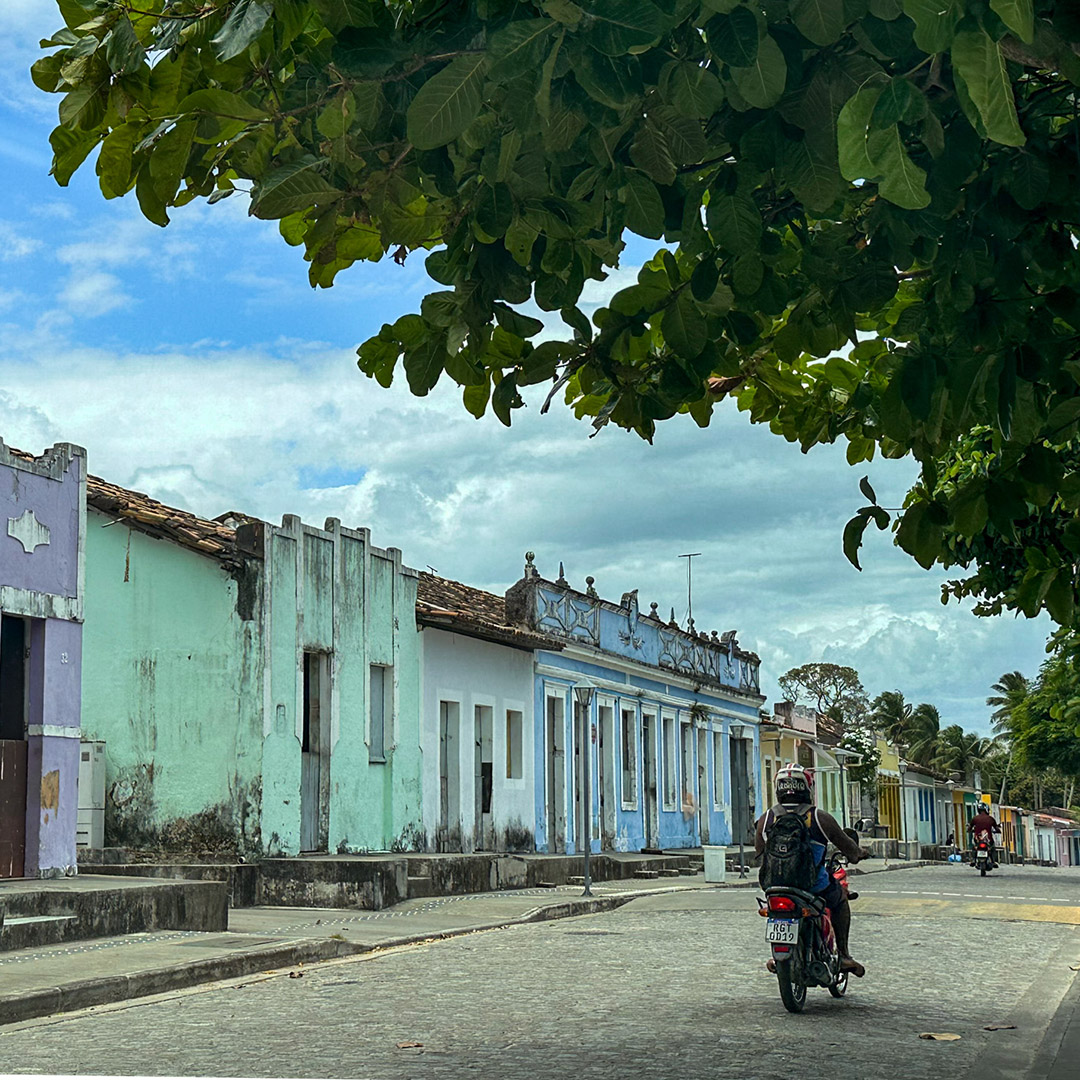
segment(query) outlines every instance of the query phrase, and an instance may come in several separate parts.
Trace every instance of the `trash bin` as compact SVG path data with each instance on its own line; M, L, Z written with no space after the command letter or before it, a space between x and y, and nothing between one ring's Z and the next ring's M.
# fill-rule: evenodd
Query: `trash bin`
M703 849L704 857L704 877L706 882L721 883L725 881L726 863L726 856L727 848L723 846L714 846L704 845Z

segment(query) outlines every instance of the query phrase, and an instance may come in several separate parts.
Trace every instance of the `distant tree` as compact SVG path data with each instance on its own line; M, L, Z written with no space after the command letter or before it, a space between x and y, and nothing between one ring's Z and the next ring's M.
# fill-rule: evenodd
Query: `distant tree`
M1052 654L1043 665L1027 696L1011 710L1007 721L1009 734L1019 762L1036 770L1056 770L1066 778L1065 799L1072 801L1076 778L1080 776L1080 657L1077 650L1080 644L1075 633L1057 636Z
M880 730L889 741L895 744L907 744L910 739L913 707L905 701L903 693L899 690L881 692L871 704L870 720L873 725Z
M788 700L807 702L845 728L861 721L867 714L869 707L867 695L856 670L852 667L817 661L790 669L777 680Z
M991 725L994 732L1000 735L1009 731L1009 722L1013 712L1027 697L1031 689L1028 678L1018 671L1004 673L992 687L995 693L987 697L986 704L994 709L991 715Z
M957 772L970 782L975 771L980 769L991 751L992 741L973 733L967 732L959 725L954 724L948 726L941 731L936 754L932 764L948 772Z
M941 729L940 715L938 710L933 704L921 703L912 710L909 739L906 753L908 758L920 765L931 766L938 752Z

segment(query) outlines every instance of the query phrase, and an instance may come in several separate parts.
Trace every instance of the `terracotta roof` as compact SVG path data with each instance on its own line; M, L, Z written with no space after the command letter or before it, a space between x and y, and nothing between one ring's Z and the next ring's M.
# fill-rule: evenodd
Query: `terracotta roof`
M170 540L197 552L217 559L230 568L239 565L242 561L236 550L234 529L220 522L201 518L189 512L168 506L141 493L115 485L90 474L87 478L87 505L121 520L128 525L154 537Z
M418 624L450 630L467 635L527 649L543 648L557 651L563 649L563 644L554 639L523 626L510 624L507 620L504 597L422 571L419 575L416 615Z

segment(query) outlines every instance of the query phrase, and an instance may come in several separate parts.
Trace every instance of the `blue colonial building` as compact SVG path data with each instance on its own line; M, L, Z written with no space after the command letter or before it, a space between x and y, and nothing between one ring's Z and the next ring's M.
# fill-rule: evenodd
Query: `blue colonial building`
M561 572L554 582L541 577L528 553L524 576L506 594L507 621L550 637L559 648L535 650L534 737L535 842L538 852L579 854L588 842L592 852L655 850L748 842L762 803L759 772L759 718L764 699L759 690L759 657L738 647L734 632L703 634L658 617L655 603L647 614L639 610L636 589L616 603L600 598L589 577L585 593L571 588ZM588 707L579 704L576 686L592 687Z

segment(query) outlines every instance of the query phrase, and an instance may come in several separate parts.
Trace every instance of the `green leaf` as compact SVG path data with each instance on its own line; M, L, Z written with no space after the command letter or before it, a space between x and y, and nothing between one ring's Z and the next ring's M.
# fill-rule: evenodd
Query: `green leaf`
M873 504L877 504L877 498L873 488L869 482L868 477L864 476L859 482L859 487L861 492L868 501Z
M730 71L733 81L745 100L752 106L763 109L769 108L777 103L783 95L787 77L787 65L783 53L773 38L767 35L759 44L756 58L752 65L744 67L732 67Z
M463 391L463 403L467 411L477 419L483 418L490 396L490 382L486 380L482 384L466 386Z
M722 195L712 191L706 213L707 226L717 243L731 253L736 255L756 250L760 241L762 228L761 215L753 201L742 195Z
M877 165L870 155L871 118L881 91L881 86L868 86L858 91L842 108L837 120L837 132L840 170L843 178L850 181L874 179L879 173Z
M510 227L514 220L515 207L513 195L509 185L502 183L491 185L485 185L482 190L476 208L476 222L489 237L503 236Z
M186 173L196 126L195 121L188 120L178 123L159 139L150 158L149 169L153 181L154 189L162 202L167 205L173 201L179 186Z
M675 181L676 169L669 146L663 134L651 121L646 120L642 125L630 149L630 155L634 164L658 184L669 185Z
M893 78L883 89L875 105L871 120L871 127L883 130L903 120L910 122L920 118L926 111L926 101L907 78ZM909 110L913 115L908 116Z
M620 56L632 50L638 50L642 47L655 44L670 26L670 22L656 5L649 0L592 0L581 5L595 20L590 28L591 43L601 52L611 56Z
M269 118L270 113L259 105L253 104L238 94L220 89L203 89L186 96L177 107L178 113L203 113L230 118L251 121L261 121Z
M710 50L717 58L734 67L747 67L754 63L757 57L760 36L757 20L748 7L740 6L733 9L730 14L717 16L708 22L706 30Z
M1034 36L1034 12L1032 0L990 0L990 7L1001 19L1004 24L1024 42L1032 43Z
M865 530L870 520L870 515L860 511L857 515L848 521L843 532L843 549L845 557L858 570L862 570L858 557L858 553L862 545Z
M146 58L146 52L136 36L134 29L127 15L123 14L104 40L107 61L112 71L117 74L124 74L137 70Z
M799 31L810 41L820 46L830 45L837 41L843 33L846 23L844 5L836 0L792 0L790 6L792 19Z
M915 23L914 39L917 46L926 53L933 54L946 51L952 42L956 26L964 13L964 6L962 0L904 0L904 11Z
M951 55L956 71L962 78L971 100L978 112L989 138L1004 145L1019 146L1024 144L1025 136L1019 124L1012 87L999 44L993 41L986 32L965 30L956 35L952 46Z
M723 87L713 72L690 62L681 62L674 66L667 85L666 100L687 117L708 118L722 106L724 98Z
M663 235L664 223L664 213L663 204L655 184L643 173L636 170L627 170L626 182L620 190L620 195L626 207L626 224L631 231L641 236L652 239L658 239Z
M249 212L254 216L265 219L275 219L315 205L324 205L340 197L342 192L326 181L318 171L322 163L319 159L309 158L295 164L282 166L267 173L255 187Z
M492 77L498 79L505 76L516 77L523 71L536 69L543 61L558 24L550 19L517 19L491 36L488 46Z
M1050 176L1049 168L1045 158L1023 150L1017 157L1007 175L1006 185L1011 195L1022 209L1032 211L1044 200L1048 192Z
M106 199L117 198L127 193L132 185L132 156L138 129L132 124L125 124L113 129L102 143L96 165L96 170L102 192Z
M441 340L434 338L427 338L405 351L403 364L410 390L415 396L425 396L437 383L445 367L447 355Z
M720 268L715 258L706 255L695 267L691 276L690 287L695 299L705 303L713 296L719 281Z
M67 186L71 177L99 141L99 137L95 134L73 131L61 126L54 129L50 136L50 141L54 154L50 172L60 186Z
M836 148L830 139L819 138L816 133L808 133L806 138L800 141L792 140L786 143L784 149L784 165L792 191L812 211L823 212L833 205L840 194L840 177Z
M930 202L930 196L926 188L926 173L912 161L905 149L897 126L893 125L887 133L887 139L879 146L873 146L875 153L874 161L882 178L879 184L879 191L882 196L899 207L912 210L925 208Z
M665 310L662 322L662 330L665 341L676 354L685 359L694 359L703 351L707 340L707 329L706 320L688 293L684 291L679 296L675 303Z
M336 34L346 27L373 27L375 22L371 0L314 0L315 6L322 16L327 27Z
M913 556L924 569L931 569L941 552L941 527L933 523L928 517L929 505L921 502L908 507L901 516L895 539L896 544Z
M485 55L470 55L457 58L427 81L420 89L407 110L407 135L410 142L419 149L435 149L452 141L469 127L480 111L487 59Z
M234 8L219 32L211 41L217 60L228 61L244 52L261 33L272 12L272 3L261 0L241 0Z
M493 306L495 317L499 325L507 332L523 339L532 337L544 330L544 325L540 320L524 315L505 304L497 301Z
M492 410L503 424L509 428L511 421L511 411L515 408L520 407L523 403L518 393L515 377L511 374L505 374L495 387L491 399Z

